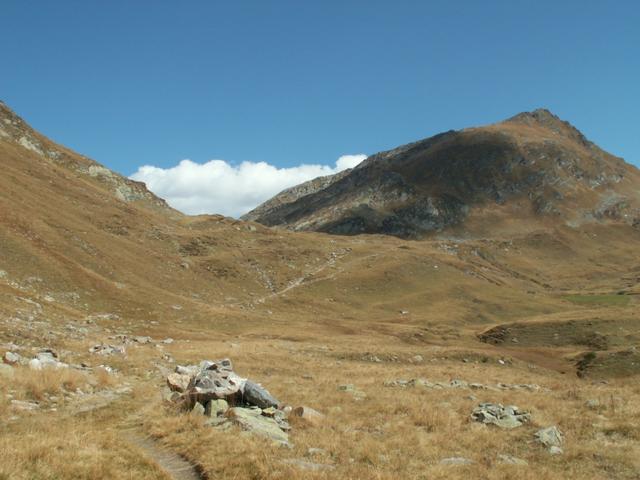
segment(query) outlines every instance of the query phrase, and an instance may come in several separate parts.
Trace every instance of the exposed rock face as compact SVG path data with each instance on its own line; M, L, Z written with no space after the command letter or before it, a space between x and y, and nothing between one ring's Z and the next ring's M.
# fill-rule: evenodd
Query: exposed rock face
M283 226L291 229L323 231L340 234L382 233L405 237L415 237L460 225L475 214L494 215L498 212L519 218L534 217L552 218L572 225L590 221L623 221L631 224L640 217L640 171L620 159L605 152L590 142L575 128L545 109L520 114L504 122L490 126L448 132L372 156L353 169L332 177L324 177L287 190L242 217L272 226Z
M148 191L144 183L135 181L122 176L102 166L86 157L79 157L71 154L66 148L56 145L48 139L34 130L0 100L0 140L12 142L21 147L37 154L43 162L49 162L68 167L75 172L94 180L106 187L117 199L127 203L134 202L139 202L156 210L161 210L174 215L179 214L167 205L165 201Z

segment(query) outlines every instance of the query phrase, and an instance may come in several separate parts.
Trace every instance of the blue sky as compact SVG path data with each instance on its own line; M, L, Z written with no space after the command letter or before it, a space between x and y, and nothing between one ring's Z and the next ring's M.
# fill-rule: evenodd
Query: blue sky
M216 158L236 169L243 162L263 162L277 170L317 163L335 171L337 158L346 154L370 154L446 130L498 121L521 111L544 106L571 122L602 147L640 166L640 3L633 1L385 1L143 1L41 1L3 0L0 9L3 41L0 98L40 131L128 176L144 165L174 170L184 158L198 166Z

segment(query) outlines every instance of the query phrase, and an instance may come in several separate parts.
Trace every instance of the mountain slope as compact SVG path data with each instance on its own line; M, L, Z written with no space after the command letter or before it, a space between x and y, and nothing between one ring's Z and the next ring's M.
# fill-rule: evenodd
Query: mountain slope
M640 221L640 171L591 143L575 128L545 109L520 114L499 124L443 133L427 139L374 155L345 175L323 181L327 185L295 196L280 195L243 217L271 226L280 225L296 230L314 230L341 234L382 233L405 237L415 237L453 227L460 227L468 233L479 233L484 219L491 219L492 227L497 229L513 221L536 226L549 221L574 225L595 221L621 221L631 223Z

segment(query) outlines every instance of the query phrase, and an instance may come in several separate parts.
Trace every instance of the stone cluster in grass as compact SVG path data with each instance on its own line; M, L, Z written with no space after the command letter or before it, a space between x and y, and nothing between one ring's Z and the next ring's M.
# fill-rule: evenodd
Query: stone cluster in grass
M313 425L321 423L325 415L309 407L300 406L295 409L282 403L261 385L236 374L229 358L215 361L206 360L197 365L177 366L174 373L167 375L168 390L165 394L165 400L179 406L193 415L206 417L205 424L225 431L235 425L248 432L265 437L281 445L290 446L288 433L291 429L288 419L292 416L296 416Z

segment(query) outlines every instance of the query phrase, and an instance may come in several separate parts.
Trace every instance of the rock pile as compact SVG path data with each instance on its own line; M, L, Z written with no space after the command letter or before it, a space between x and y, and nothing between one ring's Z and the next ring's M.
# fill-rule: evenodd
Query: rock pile
M167 378L168 391L165 399L191 411L192 415L209 417L207 424L220 429L226 429L235 424L247 432L263 436L281 445L289 446L288 432L291 428L287 420L293 409L285 406L261 385L236 374L229 358L215 361L206 360L197 365L177 366L174 373L169 374ZM298 407L293 414L315 425L323 418L322 414L308 407Z
M530 420L530 414L519 410L517 406L504 406L500 404L486 403L481 403L472 411L471 418L474 420L486 424L493 424L501 428L505 428L510 429L518 427Z

